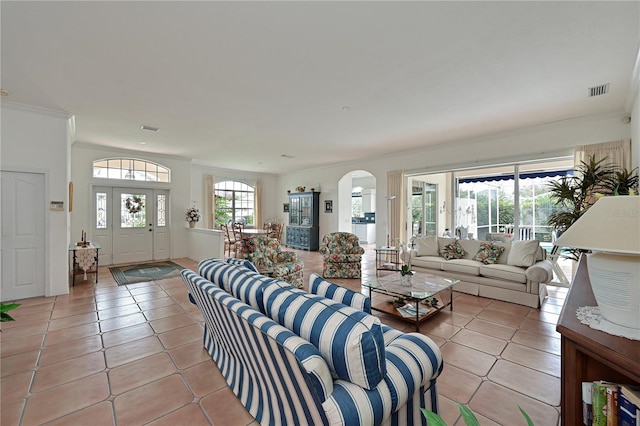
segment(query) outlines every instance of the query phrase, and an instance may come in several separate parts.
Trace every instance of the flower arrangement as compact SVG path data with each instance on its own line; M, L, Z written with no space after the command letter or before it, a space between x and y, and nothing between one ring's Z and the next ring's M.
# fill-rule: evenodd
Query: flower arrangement
M249 238L243 238L241 244L242 253L251 253L255 251L256 249L253 239Z
M200 220L201 216L197 207L193 206L189 208L188 208L186 212L185 219L188 222L197 222Z

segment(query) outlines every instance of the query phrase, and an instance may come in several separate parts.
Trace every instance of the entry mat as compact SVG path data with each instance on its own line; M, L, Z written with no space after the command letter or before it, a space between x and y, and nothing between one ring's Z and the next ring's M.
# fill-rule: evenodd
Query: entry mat
M118 285L123 285L149 281L154 281L177 277L179 276L180 272L185 267L170 261L159 261L161 262L145 263L132 265L113 267L109 268Z

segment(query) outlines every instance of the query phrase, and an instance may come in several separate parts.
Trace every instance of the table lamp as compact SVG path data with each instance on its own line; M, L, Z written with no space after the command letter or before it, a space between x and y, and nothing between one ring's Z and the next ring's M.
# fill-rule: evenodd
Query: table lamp
M572 225L555 241L556 246L591 250L592 254L587 255L589 276L593 292L602 316L608 321L629 328L640 329L640 196L608 196L599 199Z

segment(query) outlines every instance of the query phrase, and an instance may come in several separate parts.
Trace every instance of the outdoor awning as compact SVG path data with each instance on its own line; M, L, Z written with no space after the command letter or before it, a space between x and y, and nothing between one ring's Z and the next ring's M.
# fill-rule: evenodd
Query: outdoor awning
M550 177L572 176L574 172L573 170L557 170L553 171L548 171L524 173L519 174L519 179L526 179ZM514 180L514 174L505 174L501 175L487 176L464 178L459 179L458 183L479 183L486 182L505 181Z

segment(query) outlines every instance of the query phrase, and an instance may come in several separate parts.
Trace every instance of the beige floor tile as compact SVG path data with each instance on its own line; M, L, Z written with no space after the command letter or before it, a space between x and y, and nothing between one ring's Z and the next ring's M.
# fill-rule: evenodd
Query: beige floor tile
M213 362L208 352L204 349L202 341L198 340L178 347L169 351L169 354L178 368L179 369L185 369L200 363L207 361L212 362L215 369L218 367Z
M554 406L560 406L560 379L506 360L498 360L488 376L491 381L518 392L526 394L538 400Z
M32 323L24 325L3 330L2 335L2 341L6 342L12 339L35 335L40 335L44 334L47 330L49 322L39 322L37 323Z
M118 395L144 385L148 384L157 380L175 373L175 367L169 355L165 353L161 353L114 368L108 372L112 395Z
M102 332L107 332L139 324L145 323L146 319L142 313L135 314L131 314L126 316L109 319L100 322L100 328Z
M464 345L492 355L500 355L506 346L507 345L507 341L471 330L463 329L453 336L450 340Z
M164 307L176 304L176 301L171 297L166 297L162 298L154 299L149 301L139 302L138 305L142 311L147 311L153 309Z
M105 348L109 348L115 346L154 335L154 331L148 323L139 324L104 333L102 336L103 343Z
M100 351L103 347L101 337L98 335L94 335L45 348L42 350L42 354L39 361L39 366L44 366L56 363L89 353Z
M44 344L47 347L56 345L62 343L69 342L76 339L98 334L100 331L99 327L97 323L90 323L58 330L47 333Z
M105 369L105 361L103 352L94 352L88 354L79 356L68 360L40 368L36 372L31 389L35 393L66 383L101 372Z
M239 401L228 387L207 396L200 401L200 404L207 416L222 425L229 426L246 426L254 419L251 415Z
M20 424L20 420L25 404L26 400L14 400L16 401L2 402L0 413L0 424L5 425L16 425Z
M178 304L174 303L174 304L167 306L157 308L144 311L144 314L147 319L151 321L169 317L173 317L177 315L184 314L185 310Z
M476 318L475 318L464 327L467 329L476 331L484 334L490 336L506 340L508 340L516 333L516 328L506 326L485 320Z
M95 303L86 303L88 304L76 305L71 307L59 309L54 310L51 317L53 319L68 317L87 313L96 311L96 307Z
M92 323L97 321L98 317L97 312L89 312L89 313L77 315L69 317L62 318L49 321L49 325L48 330L53 331L73 327L80 325Z
M25 371L23 372L7 376L0 379L0 396L1 406L9 402L13 402L24 399L28 396L28 390L34 375L34 371Z
M530 318L525 318L520 328L529 331L557 338L561 338L560 333L556 332L556 324L545 322Z
M62 417L47 424L47 426L67 426L74 425L109 426L113 426L115 423L113 412L113 404L109 401L104 401Z
M165 291L151 291L153 292L148 292L136 295L133 296L135 300L139 303L139 302L148 301L161 298L165 298L169 296Z
M195 322L192 317L185 312L181 314L167 318L160 318L155 320L151 320L150 324L156 333L162 333L176 329L185 327L194 324Z
M41 347L44 336L44 334L38 334L2 341L2 345L0 345L0 353L2 358L3 358L25 352L28 352Z
M510 327L519 327L522 322L523 322L524 316L522 315L499 311L487 308L480 312L477 317L483 319Z
M44 322L50 320L52 313L51 311L44 311L36 312L32 314L28 314L22 315L20 313L20 307L16 309L9 312L15 321L9 322L4 322L0 323L0 330L6 330L17 327L21 327L29 324L36 323Z
M211 422L206 417L199 405L195 404L189 404L148 424L150 426L174 426L178 425L201 426L210 426Z
M29 399L24 410L23 425L41 424L50 421L98 403L105 400L109 397L109 390L106 372L97 374L32 395Z
M520 344L541 350L552 353L557 355L561 355L560 343L560 339L531 332L524 330L518 330L513 337L512 341Z
M116 307L102 310L98 312L99 319L104 320L108 319L115 318L132 314L140 313L141 311L137 304L130 304Z
M188 404L193 401L193 396L186 386L180 375L174 374L130 391L116 397L113 402L115 410L117 424L130 425L138 425L146 423L159 418Z
M99 301L95 304L100 311L118 307L122 307L130 305L135 305L136 302L134 298L126 296L118 298Z
M561 376L561 357L557 355L524 346L514 343L509 343L503 352L501 356L505 359L515 363L520 364L547 374L559 377Z
M517 407L521 407L526 411L533 421L534 425L558 425L559 413L555 408L522 394L511 391L504 387L494 383L487 381L482 383L478 391L474 396L469 406L475 412L501 425L514 425L525 424L524 418Z
M438 393L450 399L464 404L468 403L482 381L480 377L451 365L445 364L443 371L437 382Z
M200 324L194 324L177 329L160 334L158 336L165 348L170 349L189 343L202 340L203 328Z
M196 397L202 397L219 390L227 386L227 383L224 377L217 368L212 368L213 361L208 361L186 369L181 373L187 384Z
M483 377L487 375L496 361L496 357L454 342L448 342L440 348L446 365L449 364L481 377Z
M15 355L4 357L0 360L0 376L3 378L7 376L23 372L34 369L40 353L40 349L20 353Z
M105 354L107 362L107 366L110 368L114 368L124 364L138 360L162 352L164 348L156 336L151 336L111 348L106 349Z

